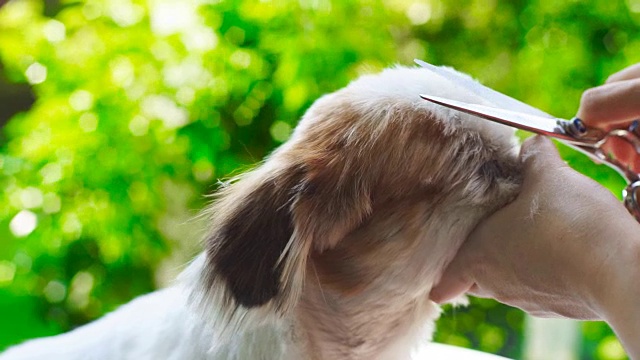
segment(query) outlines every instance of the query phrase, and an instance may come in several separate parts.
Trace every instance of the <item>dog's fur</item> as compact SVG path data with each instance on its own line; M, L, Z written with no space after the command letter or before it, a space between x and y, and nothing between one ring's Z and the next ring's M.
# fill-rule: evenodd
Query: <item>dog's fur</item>
M430 337L439 308L427 298L430 290L469 233L480 220L515 197L521 181L521 168L512 129L477 119L422 101L417 94L426 93L479 103L485 102L426 70L414 68L397 68L360 78L343 89L319 99L306 113L290 139L254 170L242 175L221 191L207 213L211 226L206 239L206 250L184 271L177 285L137 299L100 320L64 335L32 341L10 349L0 359L409 359L413 350Z

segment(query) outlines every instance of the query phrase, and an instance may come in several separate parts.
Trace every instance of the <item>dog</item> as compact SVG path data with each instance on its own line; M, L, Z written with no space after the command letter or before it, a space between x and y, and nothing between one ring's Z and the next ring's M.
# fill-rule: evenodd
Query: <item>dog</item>
M418 94L425 93L476 103L488 102L426 69L397 66L373 75L364 75L341 90L321 97L308 109L289 139L254 169L232 180L215 195L215 200L205 213L209 226L202 253L188 265L174 286L138 298L98 320L63 335L29 341L9 349L0 359L98 360L131 359L332 359L411 359L430 338L440 309L427 296L472 229L478 222L516 197L522 181L522 168L513 129L469 116L423 101Z

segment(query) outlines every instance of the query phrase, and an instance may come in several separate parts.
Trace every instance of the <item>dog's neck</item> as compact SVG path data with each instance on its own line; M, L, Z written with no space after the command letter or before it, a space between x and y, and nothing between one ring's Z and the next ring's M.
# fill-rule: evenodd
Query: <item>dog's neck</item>
M401 301L401 297L388 296L373 298L365 296L346 296L322 287L318 281L308 283L296 312L296 325L295 330L297 339L305 358L317 360L365 360L410 359L412 350L422 341L428 341L432 329L425 329L425 324L433 324L427 320L437 317L438 311L426 298L412 301L405 300Z

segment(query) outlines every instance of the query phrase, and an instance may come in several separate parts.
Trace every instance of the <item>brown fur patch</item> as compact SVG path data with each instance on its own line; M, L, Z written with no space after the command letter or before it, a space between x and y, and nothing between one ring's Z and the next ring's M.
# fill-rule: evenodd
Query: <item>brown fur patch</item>
M271 180L261 183L249 194L239 202L231 215L219 230L211 235L207 243L214 245L208 249L208 254L217 272L226 282L237 303L246 307L251 307L263 305L279 294L283 263L278 261L293 233L293 226L289 208L295 197L296 184L300 176L300 170L286 175L286 181Z

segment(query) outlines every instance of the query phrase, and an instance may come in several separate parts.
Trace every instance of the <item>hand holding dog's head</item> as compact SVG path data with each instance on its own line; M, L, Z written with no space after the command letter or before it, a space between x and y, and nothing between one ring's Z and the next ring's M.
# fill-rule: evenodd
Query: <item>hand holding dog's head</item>
M420 100L418 93L429 93L466 100L480 101L422 69L397 68L357 80L344 89L321 98L308 110L289 141L279 148L258 168L244 175L220 192L210 211L212 226L207 242L206 267L203 275L204 299L219 291L218 284L226 288L223 300L227 305L239 305L245 308L269 308L273 312L285 313L296 305L305 283L307 267L312 264L319 283L327 289L349 297L369 291L389 291L408 297L425 295L468 233L480 219L515 196L520 180L512 129L471 118Z

